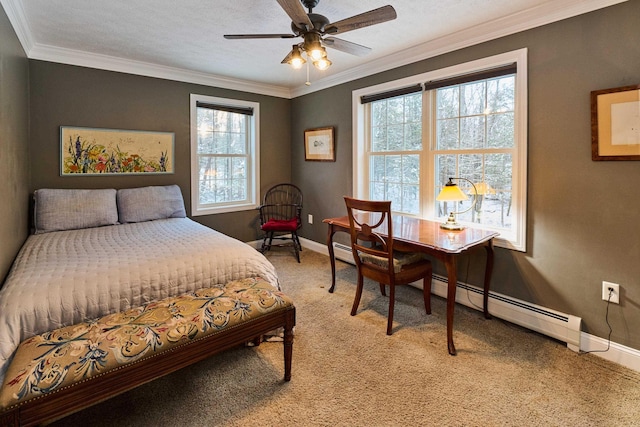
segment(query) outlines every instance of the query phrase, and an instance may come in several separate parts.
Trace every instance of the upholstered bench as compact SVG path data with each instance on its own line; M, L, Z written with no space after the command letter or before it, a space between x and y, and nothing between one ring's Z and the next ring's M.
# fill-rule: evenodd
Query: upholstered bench
M249 278L147 304L143 306L31 337L20 344L6 373L0 394L0 425L33 425L54 420L194 363L224 350L249 342L259 343L259 337L278 328L284 328L284 381L290 381L295 308L291 299L260 278Z

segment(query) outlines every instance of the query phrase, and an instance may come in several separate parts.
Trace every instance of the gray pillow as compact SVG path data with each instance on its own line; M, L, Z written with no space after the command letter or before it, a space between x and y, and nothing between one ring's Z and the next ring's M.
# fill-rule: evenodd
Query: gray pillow
M171 185L167 186L154 186L126 189L121 189L117 191L117 200L119 220L122 223L129 223L147 221L168 218L182 218L186 217L186 213L180 187L176 185Z
M107 225L113 225L118 223L118 214L116 202L116 189L39 189L34 192L35 206L34 218L35 226L35 234L66 230L95 227Z

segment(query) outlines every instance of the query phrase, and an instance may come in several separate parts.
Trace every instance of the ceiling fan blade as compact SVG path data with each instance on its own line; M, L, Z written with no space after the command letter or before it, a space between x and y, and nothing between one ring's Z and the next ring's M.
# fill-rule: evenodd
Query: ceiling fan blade
M325 29L325 33L330 34L337 34L381 23L392 20L397 18L397 14L395 10L390 4L382 7L329 24Z
M299 0L277 0L278 3L284 10L291 19L293 23L302 28L306 27L306 28L310 29L314 27L312 23Z
M292 34L238 34L234 35L224 35L224 39L256 39L277 38L285 39L288 38L294 38L299 36Z
M358 56L363 56L368 54L372 49L368 47L351 42L341 39L333 37L328 37L322 40L326 45L328 47Z

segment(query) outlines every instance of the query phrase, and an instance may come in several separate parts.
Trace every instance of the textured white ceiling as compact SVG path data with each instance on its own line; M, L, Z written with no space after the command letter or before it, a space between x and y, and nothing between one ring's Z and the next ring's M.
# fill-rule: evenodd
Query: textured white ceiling
M137 0L0 0L10 16L13 26L22 26L22 41L30 58L53 60L56 54L67 57L87 57L130 61L209 75L294 90L304 86L306 70L293 70L280 62L300 39L225 40L223 34L256 33L290 33L290 19L275 0ZM396 20L341 34L340 38L371 47L373 52L364 57L357 57L332 49L327 50L333 65L328 71L320 72L311 67L311 82L322 82L353 73L364 75L370 70L377 71L386 60L402 61L404 51L414 57L434 46L443 51L438 41L467 45L490 38L492 30L499 37L511 26L517 29L525 28L528 22L538 25L623 1L621 0L321 0L313 12L324 15L333 22L388 4L395 8L398 16ZM390 68L397 64L389 63L382 67Z

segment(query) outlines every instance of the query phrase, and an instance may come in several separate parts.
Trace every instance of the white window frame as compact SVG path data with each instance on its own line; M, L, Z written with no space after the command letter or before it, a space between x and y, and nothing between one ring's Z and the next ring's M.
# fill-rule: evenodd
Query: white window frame
M260 144L259 129L260 118L259 103L255 102L231 99L195 94L191 94L190 98L191 168L191 196L192 216L197 216L241 211L255 209L259 204L260 196L259 192L260 186ZM197 102L240 108L253 108L253 115L249 117L249 140L247 158L247 199L243 202L228 202L205 207L199 205L199 174L198 151L197 108Z
M499 236L494 241L496 246L526 252L527 220L527 168L528 136L527 61L527 48L513 51L389 82L357 90L352 92L353 142L353 197L367 199L369 188L368 181L369 173L367 136L368 130L367 106L361 103L361 97L381 93L430 81L454 77L516 63L517 71L515 86L515 140L517 149L512 161L514 172L512 179L512 210L514 225L514 234L510 236ZM421 162L421 194L425 195L421 203L421 218L440 221L435 216L433 205L434 194L433 153L426 155L427 162ZM423 135L423 150L432 150L433 140ZM428 130L430 126L423 126L423 130ZM431 107L423 104L423 109Z

